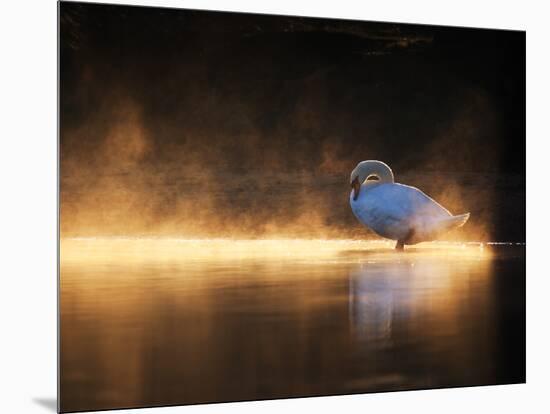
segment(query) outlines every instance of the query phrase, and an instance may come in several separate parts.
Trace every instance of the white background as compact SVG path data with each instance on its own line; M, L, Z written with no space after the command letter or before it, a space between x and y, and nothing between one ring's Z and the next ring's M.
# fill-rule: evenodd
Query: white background
M1 181L0 316L1 329L0 352L0 412L48 413L54 410L56 391L56 52L56 3L52 0L21 1L11 0L0 4L0 177ZM264 402L221 404L126 411L145 413L251 413L260 410L266 413L315 411L320 412L436 413L493 412L511 413L526 412L550 412L549 348L550 310L548 271L545 261L550 217L548 211L550 190L547 183L549 120L549 40L550 14L543 2L503 1L360 1L308 2L304 0L148 1L127 1L137 4L374 20L515 29L527 30L527 59L528 245L527 297L528 308L527 385L504 386L284 400Z

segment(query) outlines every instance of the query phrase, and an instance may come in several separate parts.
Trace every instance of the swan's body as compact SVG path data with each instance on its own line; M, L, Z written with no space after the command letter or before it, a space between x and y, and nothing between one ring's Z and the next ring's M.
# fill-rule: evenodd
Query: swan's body
M352 211L359 221L379 235L387 239L397 240L397 249L402 249L405 244L415 244L420 242L433 240L447 231L465 224L469 217L469 213L455 216L437 202L415 187L394 183L393 173L387 165L379 161L362 161L353 172L350 179L353 189L350 195L350 203ZM376 176L378 180L367 180L372 176Z

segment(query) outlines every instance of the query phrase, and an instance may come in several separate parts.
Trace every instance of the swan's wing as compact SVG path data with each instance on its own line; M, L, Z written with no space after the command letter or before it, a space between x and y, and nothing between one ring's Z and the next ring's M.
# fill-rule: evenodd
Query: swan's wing
M410 202L403 199L403 195L398 193L399 188L395 189L393 184L367 184L369 185L363 186L357 201L350 200L353 212L361 222L383 237L394 239L402 239L410 230L410 225L411 209Z
M417 188L400 184L388 184L380 185L376 190L376 199L395 215L402 218L422 217L423 216L433 219L442 219L451 216L450 212L430 197Z
M363 195L353 210L361 221L381 236L393 239L400 239L409 238L412 233L416 233L421 236L432 232L432 228L437 226L438 222L452 216L447 210L421 191L413 187L393 183L371 184L366 187Z
M452 216L449 211L417 188L395 183L369 184L363 186L357 201L350 200L353 211L360 221L383 237L399 240L407 240L414 243L431 240L446 231L464 224L470 215Z
M402 239L410 230L409 215L403 210L393 207L388 209L388 204L382 203L378 200L373 200L375 201L360 213L362 221L378 234L384 237L392 239Z

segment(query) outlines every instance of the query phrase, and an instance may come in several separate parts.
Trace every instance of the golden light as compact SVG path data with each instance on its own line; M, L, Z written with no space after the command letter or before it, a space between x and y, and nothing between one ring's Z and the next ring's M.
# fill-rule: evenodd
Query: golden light
M327 239L264 239L258 240L206 239L150 238L66 238L61 240L61 265L123 262L127 264L152 262L177 263L220 261L261 260L286 260L294 262L304 260L331 260L341 262L368 260L386 261L401 258L411 259L424 257L486 259L490 257L491 249L482 243L431 242L407 247L404 253L393 252L393 242Z

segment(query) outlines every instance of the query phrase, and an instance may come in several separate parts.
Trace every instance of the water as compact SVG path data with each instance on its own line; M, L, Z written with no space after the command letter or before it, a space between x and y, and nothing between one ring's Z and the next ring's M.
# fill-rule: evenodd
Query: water
M524 382L525 374L525 245L428 244L396 254L387 243L340 241L270 241L95 239L64 239L61 244L61 407L67 411L212 402Z

